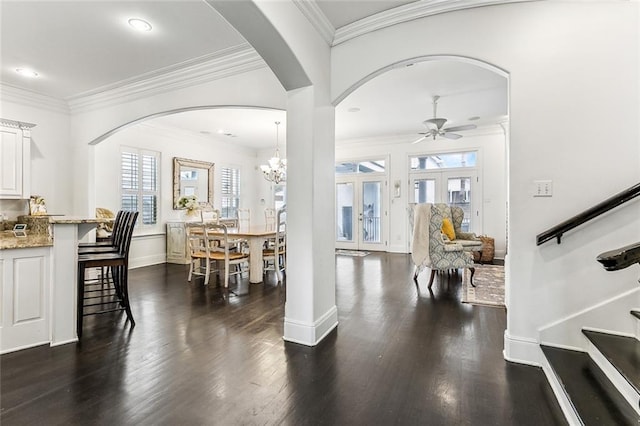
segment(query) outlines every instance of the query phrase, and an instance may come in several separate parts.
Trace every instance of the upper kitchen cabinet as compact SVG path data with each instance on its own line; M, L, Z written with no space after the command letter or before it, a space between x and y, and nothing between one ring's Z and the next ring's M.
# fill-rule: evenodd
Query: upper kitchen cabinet
M36 126L32 124L5 119L0 118L0 199L28 199L30 195L30 155L31 129Z

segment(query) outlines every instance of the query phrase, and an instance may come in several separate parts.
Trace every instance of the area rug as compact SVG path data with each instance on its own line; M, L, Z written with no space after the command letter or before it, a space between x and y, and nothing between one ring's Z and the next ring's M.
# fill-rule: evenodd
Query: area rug
M505 285L504 270L504 266L500 265L476 265L473 280L476 287L471 286L469 282L470 272L468 268L464 269L463 277L462 302L471 304L504 307L505 303L504 289Z
M366 251L347 250L341 249L337 249L335 254L341 255L358 257L362 257L367 255L370 253Z

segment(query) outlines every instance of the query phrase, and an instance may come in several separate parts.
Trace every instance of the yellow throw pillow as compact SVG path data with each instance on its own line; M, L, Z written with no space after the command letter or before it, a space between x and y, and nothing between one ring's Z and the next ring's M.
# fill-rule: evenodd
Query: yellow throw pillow
M441 230L451 241L455 240L456 237L454 228L452 223L450 219L446 218L444 218L442 224Z

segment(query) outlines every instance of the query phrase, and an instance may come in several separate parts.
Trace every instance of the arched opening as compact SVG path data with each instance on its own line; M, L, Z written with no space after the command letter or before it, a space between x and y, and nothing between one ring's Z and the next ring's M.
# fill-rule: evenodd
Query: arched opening
M336 192L338 196L336 208L336 244L338 248L411 253L412 232L408 211L410 203L441 202L462 207L465 213L462 230L493 238L494 248L493 263L502 264L508 252L509 142L509 73L499 67L473 58L447 55L436 55L409 58L376 70L354 83L332 101L336 107ZM377 247L364 241L372 232L363 225L360 237L354 229L367 220L366 208L371 205L362 182L372 182L376 176L383 188L379 194L380 206L374 206L373 224L379 216L381 237ZM422 135L430 130L423 122L436 117L446 119L442 129L452 128L454 135ZM358 166L373 162L379 167L376 171L369 169L366 174L359 174ZM503 286L500 303L506 304L509 282ZM426 287L429 277L428 271L419 280L422 287ZM349 194L340 201L340 194L344 192ZM341 186L347 186L349 190L341 191ZM485 244L487 248L492 243L489 239Z
M221 212L224 218L234 219L237 208L250 209L253 223L262 223L264 209L276 204L276 187L263 178L258 166L271 158L276 142L276 122L286 123L286 112L280 109L240 105L211 105L185 108L158 113L137 119L117 127L90 142L94 165L91 173L95 180L94 191L95 206L116 211L130 203L143 203L137 209L142 212L137 231L132 247L132 265L137 266L163 262L166 249L164 237L168 223L184 220L183 211L174 208L174 158L211 163L212 185L210 205ZM156 172L157 178L143 176L140 183L155 191L140 190L139 194L126 190L126 166L133 158L141 162L137 170L145 173L146 164ZM286 157L286 132L280 124L279 150Z

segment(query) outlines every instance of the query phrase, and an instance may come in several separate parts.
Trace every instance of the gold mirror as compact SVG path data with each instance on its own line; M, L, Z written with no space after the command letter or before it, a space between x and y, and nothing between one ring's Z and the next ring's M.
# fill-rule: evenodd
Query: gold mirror
M174 195L173 197L174 209L181 209L178 205L178 200L184 196L195 196L200 205L213 206L213 200L214 163L187 159L175 157L173 165L173 187Z

